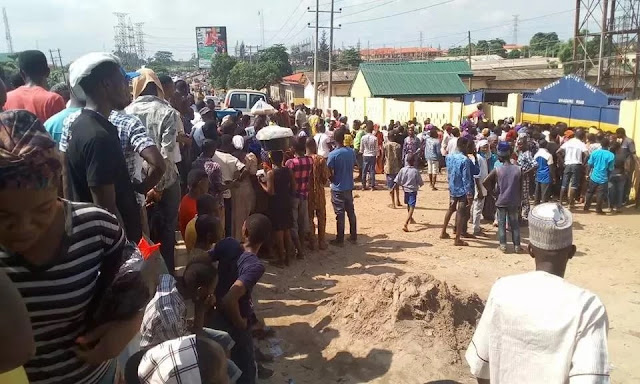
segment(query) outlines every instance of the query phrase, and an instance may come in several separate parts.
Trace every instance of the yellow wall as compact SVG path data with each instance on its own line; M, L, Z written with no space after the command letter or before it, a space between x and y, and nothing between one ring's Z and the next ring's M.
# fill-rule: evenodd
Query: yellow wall
M633 139L637 148L640 141L640 100L628 100L621 102L619 118L619 126L625 128L627 136ZM631 191L630 198L635 200L636 196L636 191L640 183L640 174L637 168L633 176L633 183L634 187Z
M359 71L351 87L350 96L355 98L364 97L371 97L371 93L364 77L361 71Z
M420 123L424 122L426 118L430 118L431 123L439 127L446 123L459 122L461 119L461 110L462 104L458 102L414 102L414 108L415 116Z
M396 121L406 122L410 120L413 116L413 102L399 101L392 99L388 99L385 103L385 115L386 119L383 124L386 124L388 120L392 119Z
M346 98L344 97L338 97L334 96L332 97L331 98L331 109L335 109L339 111L342 115L346 109Z
M347 97L346 100L346 114L352 122L355 119L363 120L362 119L366 114L366 108L365 106L366 102L366 98L357 98Z

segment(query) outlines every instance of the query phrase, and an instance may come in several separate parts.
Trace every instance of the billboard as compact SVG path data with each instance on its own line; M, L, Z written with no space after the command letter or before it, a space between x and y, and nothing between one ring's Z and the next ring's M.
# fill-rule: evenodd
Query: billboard
M207 69L211 67L211 59L214 54L221 53L227 53L227 42L226 27L212 26L214 27L196 27L197 56L198 62L198 67L201 69Z

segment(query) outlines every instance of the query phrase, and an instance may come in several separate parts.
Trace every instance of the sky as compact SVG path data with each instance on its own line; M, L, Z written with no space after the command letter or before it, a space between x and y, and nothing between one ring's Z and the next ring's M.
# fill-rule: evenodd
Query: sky
M96 51L112 51L114 46L114 27L118 21L113 12L125 12L133 23L144 22L145 46L147 57L160 50L170 50L177 59L188 59L195 51L195 26L227 26L229 51L233 52L237 40L253 45L262 45L261 10L264 18L264 41L267 46L279 43L289 46L312 38L314 30L307 27L307 23L315 24L315 14L308 12L307 7L315 8L316 0L272 0L268 1L248 0L197 0L39 0L4 0L3 5L6 9L10 25L14 51L37 48L49 55L49 49L61 50L62 61L66 64L85 53ZM362 48L420 46L420 32L423 46L446 48L457 45L466 45L467 30L471 30L471 40L501 38L513 44L513 15L519 15L518 43L526 44L535 32L557 32L561 39L569 39L572 33L574 12L571 2L554 0L520 1L500 0L335 0L335 10L342 8L342 14L335 14L335 24L342 24L341 29L335 31L334 43L336 48L355 46L359 41ZM329 13L320 13L320 26L329 26ZM320 0L320 10L329 10L331 0ZM8 52L6 40L1 38L0 51Z

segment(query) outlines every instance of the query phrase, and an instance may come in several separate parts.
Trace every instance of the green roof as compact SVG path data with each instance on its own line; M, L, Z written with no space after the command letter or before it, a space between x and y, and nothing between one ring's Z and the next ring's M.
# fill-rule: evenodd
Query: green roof
M473 75L471 69L466 61L423 61L421 62L379 63L361 63L359 69L363 75L373 97L398 96L461 95L468 92L460 77L469 77Z

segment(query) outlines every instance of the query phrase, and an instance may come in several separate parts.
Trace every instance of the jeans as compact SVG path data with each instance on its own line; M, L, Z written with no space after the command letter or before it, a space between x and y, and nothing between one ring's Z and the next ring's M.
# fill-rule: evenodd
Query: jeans
M361 179L363 174L363 155L359 152L359 148L357 148L355 149L356 153L356 162L358 166L358 179Z
M209 328L203 328L204 335L208 338L214 341L220 345L226 352L230 352L233 348L235 346L235 342L227 332L213 329ZM233 383L241 377L242 372L236 365L232 360L227 360L227 373L229 378Z
M242 374L236 383L241 384L255 384L257 371L256 367L255 354L252 335L250 329L238 329L218 311L210 311L205 322L205 327L221 330L227 332L231 337L235 343L231 349L231 359L242 372Z
M623 175L624 181L623 194L623 198L622 203L624 204L628 203L631 189L632 185L631 176L631 174L624 173ZM638 197L636 197L637 201Z
M475 198L473 202L472 209L471 219L473 226L473 233L476 234L480 233L481 229L480 223L483 209L484 208L485 198Z
M550 195L550 183L546 183L536 182L535 193L534 204L536 205L540 203L541 201L545 203L549 201Z
M626 178L624 174L614 174L609 178L608 189L609 196L610 208L615 209L619 209L623 206L625 186Z
M582 164L573 164L571 165L566 165L564 169L562 184L562 188L567 189L570 185L570 188L578 190L582 178L583 166Z
M299 241L304 241L305 235L308 231L308 219L309 215L308 210L308 200L297 197L292 197L292 206L293 226L290 231L294 244L298 244Z
M370 182L371 188L375 187L375 174L376 156L363 156L363 161L362 184L364 190L366 187L366 183L367 175L371 176L370 177Z
M520 246L520 234L519 219L518 214L521 207L497 207L498 229L498 236L499 242L501 246L506 246L507 242L506 237L506 223L508 218L509 223L509 227L512 233L512 240L515 246Z
M344 241L345 223L345 212L348 217L350 226L350 239L354 241L357 240L357 234L356 217L354 208L353 195L352 190L342 191L337 191L331 190L331 201L336 215L337 227L336 240L340 242Z
M597 183L592 180L589 180L588 188L586 194L585 205L584 209L587 210L589 209L593 198L593 195L596 194L597 203L596 208L597 211L602 211L602 206L604 199L606 196L608 183L606 182L601 184Z
M181 199L181 189L179 181L177 181L163 191L161 200L158 204L158 208L164 220L163 228L161 228L160 251L163 257L169 273L173 275L175 272L175 235L178 219L178 211Z

